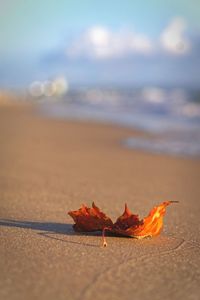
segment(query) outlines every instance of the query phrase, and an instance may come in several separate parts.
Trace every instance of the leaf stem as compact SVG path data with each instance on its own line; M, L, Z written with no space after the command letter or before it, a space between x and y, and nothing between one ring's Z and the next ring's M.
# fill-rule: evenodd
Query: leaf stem
M105 232L108 228L109 227L104 227L102 231L102 237L103 243L103 247L107 247L108 244L107 244L105 236Z

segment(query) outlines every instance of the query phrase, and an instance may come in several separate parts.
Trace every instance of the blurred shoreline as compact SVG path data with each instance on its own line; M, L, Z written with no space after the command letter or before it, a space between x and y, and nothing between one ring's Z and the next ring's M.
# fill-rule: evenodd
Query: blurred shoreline
M136 149L154 153L185 157L200 157L200 103L198 100L198 92L187 92L182 89L162 88L149 88L127 89L117 88L113 89L104 88L98 89L82 89L70 91L61 97L54 95L46 97L31 97L27 93L19 94L3 91L0 94L0 105L6 106L19 105L32 105L36 107L39 114L45 117L76 121L98 123L133 129L144 133L145 137L137 137L131 136L121 142L122 145L131 149Z
M49 103L43 99L40 106L40 112L44 115L57 118L73 120L98 122L131 128L145 132L151 135L153 139L142 139L131 137L122 143L129 147L157 153L188 157L200 157L200 105L198 99L198 92L174 88L159 88L153 87L149 88L127 89L118 88L113 89L87 89L71 91L60 101L54 96Z

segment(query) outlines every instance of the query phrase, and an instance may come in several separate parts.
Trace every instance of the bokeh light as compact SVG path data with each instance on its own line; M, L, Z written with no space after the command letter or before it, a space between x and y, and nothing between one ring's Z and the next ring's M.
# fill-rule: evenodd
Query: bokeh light
M33 97L41 97L43 95L44 91L44 87L42 82L38 81L34 81L34 82L30 84L29 91L30 95Z

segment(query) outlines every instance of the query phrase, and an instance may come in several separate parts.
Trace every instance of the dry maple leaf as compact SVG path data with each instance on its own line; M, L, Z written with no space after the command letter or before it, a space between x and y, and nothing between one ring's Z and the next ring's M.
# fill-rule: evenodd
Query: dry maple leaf
M115 234L123 236L133 237L139 239L151 236L151 237L159 234L163 226L163 217L165 213L166 207L172 203L176 203L179 201L166 201L155 207L151 210L148 216L140 220L138 216L131 213L126 204L125 205L125 209L123 214L117 219L115 223L100 210L93 202L92 204L92 208L86 207L84 204L78 211L69 211L68 213L73 219L75 223L73 227L75 231L83 232L94 231L102 231L103 242L103 246L107 246L105 239L105 230Z
M91 231L101 231L106 227L112 227L113 223L110 218L109 218L102 212L100 210L93 202L92 204L92 208L86 207L84 204L79 210L75 211L71 211L67 213L73 218L75 223L73 227L75 231L80 231L84 232Z

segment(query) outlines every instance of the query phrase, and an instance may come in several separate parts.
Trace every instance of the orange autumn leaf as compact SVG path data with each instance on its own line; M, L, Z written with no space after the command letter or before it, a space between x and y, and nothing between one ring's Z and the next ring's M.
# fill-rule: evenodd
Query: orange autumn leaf
M73 218L73 219L75 223L73 227L75 231L80 231L84 232L91 231L100 231L104 229L106 227L112 227L113 223L110 218L109 218L102 212L100 210L93 202L92 204L92 208L86 207L84 204L79 210L75 211L71 211L67 213Z
M131 213L126 204L125 205L125 209L123 214L117 219L115 223L100 210L93 202L92 204L92 208L86 207L84 204L78 211L71 211L67 213L73 218L75 223L73 227L75 231L85 232L92 231L102 231L103 235L103 243L105 247L107 244L104 237L105 233L105 230L114 234L125 236L133 237L139 239L144 238L150 236L155 236L159 234L163 226L163 217L165 213L167 206L178 201L166 201L155 207L151 210L148 216L140 220L138 216Z

